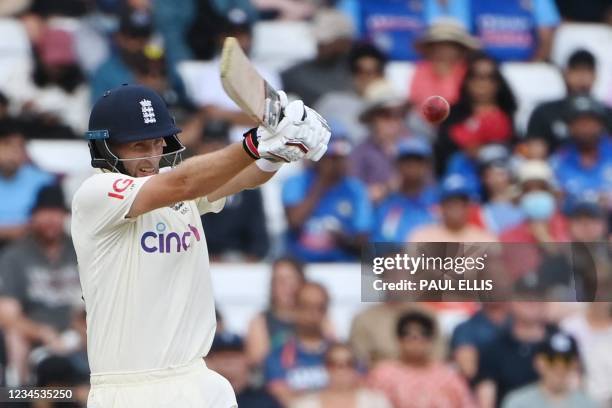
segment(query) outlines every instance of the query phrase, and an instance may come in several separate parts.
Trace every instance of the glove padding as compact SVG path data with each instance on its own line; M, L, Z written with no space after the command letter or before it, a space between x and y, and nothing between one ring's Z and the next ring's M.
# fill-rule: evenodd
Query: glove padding
M259 157L273 161L293 162L306 158L317 162L326 151L331 133L327 122L314 110L304 105L302 101L298 100L285 105L283 111L284 116L273 133L262 127L252 130L245 135L245 149L254 157ZM281 101L286 101L285 93L281 91Z

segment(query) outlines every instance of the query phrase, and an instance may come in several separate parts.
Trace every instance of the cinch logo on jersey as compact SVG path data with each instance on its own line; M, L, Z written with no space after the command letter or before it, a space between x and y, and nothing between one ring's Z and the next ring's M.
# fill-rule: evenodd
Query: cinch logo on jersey
M200 239L200 233L197 228L188 223L189 230L182 233L170 232L166 232L166 224L159 222L156 226L156 231L148 231L144 232L141 238L140 243L143 250L148 253L153 253L157 252L164 253L168 253L186 251L190 246L192 234L199 243Z

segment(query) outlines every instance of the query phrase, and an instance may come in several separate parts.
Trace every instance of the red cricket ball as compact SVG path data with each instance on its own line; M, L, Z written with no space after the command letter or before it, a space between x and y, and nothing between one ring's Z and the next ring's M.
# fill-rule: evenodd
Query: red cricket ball
M421 111L424 118L430 123L434 124L438 124L445 120L448 116L450 112L450 106L447 100L440 96L429 96L423 103L421 107Z

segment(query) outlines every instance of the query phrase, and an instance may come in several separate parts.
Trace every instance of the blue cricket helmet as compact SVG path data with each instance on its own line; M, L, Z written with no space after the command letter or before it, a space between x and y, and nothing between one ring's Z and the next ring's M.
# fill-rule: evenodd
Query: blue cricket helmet
M185 149L176 135L182 131L176 125L163 99L152 89L139 85L124 85L107 91L95 104L92 109L86 134L89 144L93 167L126 173L121 160L109 149L109 144L126 143L163 137L166 145L163 152L163 158L168 159L170 164L176 164L180 154Z

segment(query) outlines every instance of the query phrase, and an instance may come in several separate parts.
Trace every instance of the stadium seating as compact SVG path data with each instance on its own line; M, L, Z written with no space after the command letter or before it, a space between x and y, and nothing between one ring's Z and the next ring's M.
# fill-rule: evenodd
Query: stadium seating
M4 18L0 18L0 89L2 89L5 81L9 80L17 67L22 67L27 65L31 58L31 52L30 43L25 29L22 23L14 19Z
M272 22L259 22L254 27L254 39L252 53L253 59L269 69L274 70L281 71L302 60L310 59L316 55L316 44L311 31L310 24L305 22L296 22L274 21Z
M537 105L542 102L563 97L565 94L565 86L560 71L555 67L549 64L543 63L506 63L501 66L502 73L508 82L513 91L518 103L518 110L515 116L515 124L519 133L525 131L530 114Z

